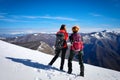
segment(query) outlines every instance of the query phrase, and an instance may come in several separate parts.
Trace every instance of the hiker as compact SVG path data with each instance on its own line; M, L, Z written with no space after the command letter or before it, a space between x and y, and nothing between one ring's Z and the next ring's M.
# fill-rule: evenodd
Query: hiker
M62 24L59 31L57 32L56 37L55 50L55 55L49 64L50 65L52 65L56 60L59 56L60 53L63 53L61 55L61 59L60 70L63 70L64 63L66 51L67 51L68 45L67 47L68 34L66 30L66 25Z
M78 57L78 59L80 67L80 76L83 76L84 78L84 66L82 58L83 54L83 43L81 35L78 33L79 29L79 27L77 26L73 26L72 28L72 32L73 32L69 37L70 43L71 41L70 54L68 60L68 73L71 74L72 72L72 60L76 54Z

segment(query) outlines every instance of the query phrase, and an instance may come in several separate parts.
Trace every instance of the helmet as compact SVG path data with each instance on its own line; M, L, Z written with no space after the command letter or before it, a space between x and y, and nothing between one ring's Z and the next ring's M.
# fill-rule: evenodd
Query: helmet
M79 30L79 26L73 26L72 29L73 32L78 32Z

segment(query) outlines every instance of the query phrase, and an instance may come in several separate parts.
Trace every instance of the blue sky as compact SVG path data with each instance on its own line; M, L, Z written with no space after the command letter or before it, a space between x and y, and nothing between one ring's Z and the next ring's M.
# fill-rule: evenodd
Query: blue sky
M24 32L28 33L35 32L55 32L59 30L61 24L66 24L68 32L71 32L71 27L75 25L79 25L80 26L80 30L81 32L85 32L100 31L106 29L112 30L116 30L120 29L120 0L0 0L0 33L15 33Z

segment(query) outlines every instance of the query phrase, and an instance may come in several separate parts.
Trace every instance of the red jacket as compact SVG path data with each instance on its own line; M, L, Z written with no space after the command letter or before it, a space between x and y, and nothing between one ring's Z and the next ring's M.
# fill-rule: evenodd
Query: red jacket
M62 32L63 34L64 32L65 38L64 36L65 41L69 40L68 39L68 34L65 30L61 30L56 33ZM66 48L67 47L67 43L66 41L63 46L63 48Z

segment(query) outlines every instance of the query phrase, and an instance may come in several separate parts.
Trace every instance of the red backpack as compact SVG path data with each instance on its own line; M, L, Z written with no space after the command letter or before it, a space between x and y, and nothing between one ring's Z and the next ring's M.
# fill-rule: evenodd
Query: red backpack
M71 38L72 36L72 44L71 49L75 51L78 51L83 50L83 43L81 37L79 33L76 33L72 34Z

